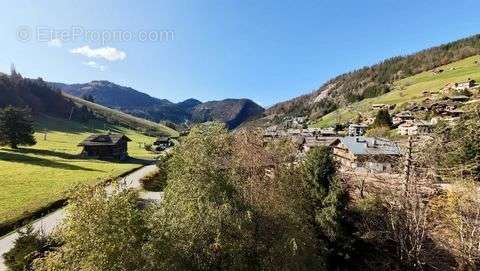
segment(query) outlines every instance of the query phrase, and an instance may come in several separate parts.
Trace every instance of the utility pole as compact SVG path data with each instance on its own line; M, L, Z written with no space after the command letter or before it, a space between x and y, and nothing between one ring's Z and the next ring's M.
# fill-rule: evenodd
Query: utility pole
M407 194L409 189L410 177L411 174L412 158L413 139L412 136L409 136L408 141L407 152L406 156L405 175L405 194Z

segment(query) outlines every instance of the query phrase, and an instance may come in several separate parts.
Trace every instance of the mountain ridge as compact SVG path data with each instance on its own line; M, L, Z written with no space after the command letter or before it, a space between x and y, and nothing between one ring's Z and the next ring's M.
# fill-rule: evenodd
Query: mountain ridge
M155 121L169 121L178 124L183 124L191 122L220 121L226 123L229 129L235 128L244 122L261 116L265 112L263 108L250 99L227 99L216 101L208 101L204 103L196 99L191 98L181 102L175 103L165 99L159 99L129 87L123 86L104 80L95 80L88 83L80 84L69 84L54 82L48 83L53 87L73 96L82 97L91 96L97 104L120 110L133 115Z

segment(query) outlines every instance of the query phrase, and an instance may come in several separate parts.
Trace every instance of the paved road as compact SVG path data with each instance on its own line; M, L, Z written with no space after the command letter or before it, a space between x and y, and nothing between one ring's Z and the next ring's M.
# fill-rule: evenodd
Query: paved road
M52 232L55 228L62 221L65 216L65 208L62 208L45 216L37 220L33 224L33 228L37 231L43 232L47 234ZM122 188L140 189L141 187L140 179L149 174L155 171L156 167L155 165L148 165L137 170L121 179L120 182ZM16 231L8 235L0 237L0 271L6 271L7 269L3 262L3 254L8 251L13 247L14 242L19 236ZM149 192L143 191L139 193L141 198L157 201L161 201L163 198L163 192ZM107 192L113 191L113 185L106 186Z

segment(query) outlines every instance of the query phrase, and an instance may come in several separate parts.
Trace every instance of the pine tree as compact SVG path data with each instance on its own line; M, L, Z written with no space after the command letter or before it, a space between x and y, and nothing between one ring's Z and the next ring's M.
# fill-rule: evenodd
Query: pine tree
M8 145L14 149L18 148L18 145L32 145L37 144L34 135L33 120L31 116L31 110L28 108L18 108L9 106L4 109L0 111L0 146Z
M378 111L375 119L373 125L375 127L392 127L393 123L392 124L392 119L387 109L382 109Z
M343 265L351 248L353 239L349 234L347 224L345 220L348 198L347 194L342 187L340 181L336 175L335 162L330 148L322 146L313 149L308 153L303 166L304 174L304 182L310 201L311 222L316 230L317 237L321 241L325 243L325 253L327 257L327 263L331 268Z

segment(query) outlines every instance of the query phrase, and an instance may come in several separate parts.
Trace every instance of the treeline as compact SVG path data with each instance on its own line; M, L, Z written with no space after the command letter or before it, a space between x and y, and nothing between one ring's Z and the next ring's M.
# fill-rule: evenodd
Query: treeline
M62 118L67 118L79 121L86 121L95 118L94 114L86 107L78 107L72 102L64 97L61 92L53 89L41 78L33 79L23 78L13 67L10 76L0 73L0 108L11 106L19 108L29 108L33 115L45 114Z
M54 115L60 117L68 117L71 110L74 105L63 97L60 92L52 90L41 78L35 80L24 78L12 68L12 73L10 76L4 75L0 75L0 107L12 106L19 107L27 107L31 108L34 114L43 113Z
M480 53L480 35L476 35L471 37L421 51L411 55L394 57L372 66L368 67L364 67L358 70L343 74L327 82L317 90L310 94L301 96L297 98L275 105L267 110L267 114L309 115L313 118L318 118L334 110L338 107L364 99L378 96L391 91L391 84L396 80L402 79L473 55ZM320 102L313 103L314 99L323 91L328 91L328 95Z

